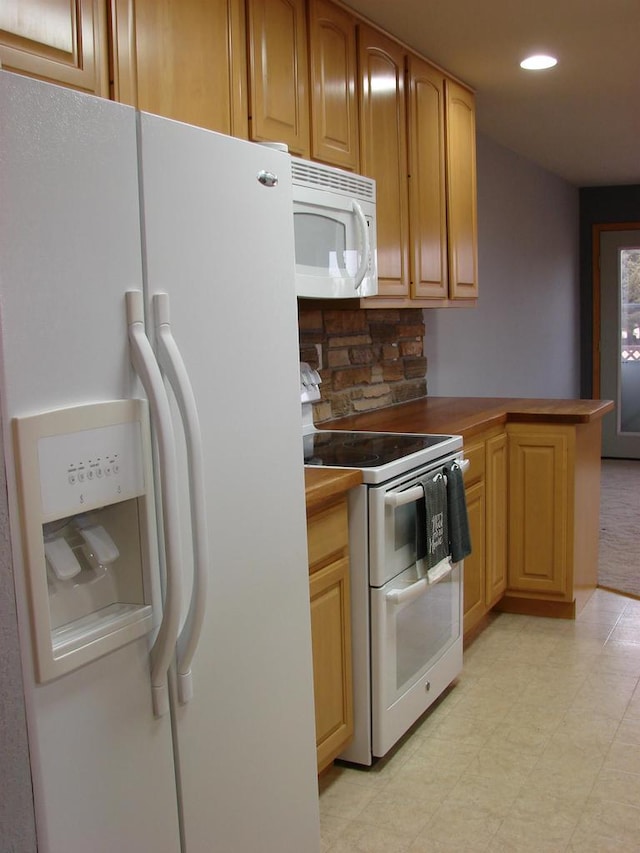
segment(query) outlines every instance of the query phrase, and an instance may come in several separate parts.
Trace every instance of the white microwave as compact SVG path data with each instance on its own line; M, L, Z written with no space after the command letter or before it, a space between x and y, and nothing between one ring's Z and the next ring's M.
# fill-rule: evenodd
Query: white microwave
M375 180L333 167L292 156L296 288L297 296L317 298L348 298L369 296L377 294L376 189Z

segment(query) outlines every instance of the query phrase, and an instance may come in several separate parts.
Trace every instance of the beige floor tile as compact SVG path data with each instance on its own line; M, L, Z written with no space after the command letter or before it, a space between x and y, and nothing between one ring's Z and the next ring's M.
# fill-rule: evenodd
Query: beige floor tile
M403 769L389 784L384 791L385 795L389 794L401 798L408 795L418 799L423 803L429 803L433 810L449 796L460 780L463 775L463 771L442 767L432 772L426 772L424 767L411 760Z
M591 801L604 802L612 801L640 808L640 774L627 772L615 769L603 769L596 778L590 797Z
M640 744L640 718L631 713L626 713L620 724L616 734L616 740L632 744Z
M626 742L616 737L612 743L604 761L603 767L603 771L610 770L616 770L631 773L640 774L640 743L635 744Z
M596 589L581 612L580 617L581 620L596 612L607 612L621 614L627 609L630 599L603 589Z
M488 844L486 840L471 839L464 842L450 842L434 839L428 836L428 830L412 843L409 849L409 853L484 853L488 848Z
M371 825L353 820L328 849L328 853L407 853L412 840L406 837L382 828L372 829Z
M586 714L579 710L570 709L564 716L549 742L550 751L557 747L560 753L565 745L596 756L605 756L616 736L619 726L619 719L597 713Z
M489 775L481 775L472 771L463 775L450 793L448 800L458 805L461 810L474 812L481 811L496 818L503 819L508 815L521 789L522 781L517 775L501 775L497 773Z
M434 729L433 736L442 739L473 746L481 747L493 733L500 723L499 719L479 717L472 716L457 707L441 721L438 726Z
M635 717L640 718L640 678L638 684L628 705L625 713L625 717Z
M633 620L625 621L624 614L618 622L615 628L612 630L608 642L635 645L640 645L640 617L634 615Z
M322 853L328 853L337 839L345 832L350 823L347 819L335 817L334 815L325 814L321 814L320 819L321 847Z
M552 709L541 706L534 706L517 703L513 707L502 721L500 726L490 738L499 737L502 731L511 732L508 736L517 740L519 737L518 732L522 732L521 737L524 743L529 745L526 751L530 752L530 747L536 743L540 743L540 755L553 733L560 725L565 714L564 709Z
M623 717L637 685L637 677L617 672L605 671L595 672L587 678L578 692L571 706L572 710L589 714L594 713L619 719Z
M320 799L320 813L322 817L329 816L350 820L357 817L371 800L376 796L376 790L357 784L342 776L337 776L332 784L321 790Z
M571 839L571 844L576 851L589 850L616 850L632 852L640 850L640 809L629 805L608 801L590 801L580 818Z
M532 796L547 796L556 798L559 804L566 806L584 805L590 794L602 765L602 758L596 759L574 755L572 759L565 755L561 757L555 757L552 753L546 754L537 762L522 786L523 793L527 792Z
M493 781L496 785L504 783L514 788L519 788L538 761L538 756L518 751L507 749L495 737L486 744L471 761L465 773L471 776L483 777Z
M454 801L447 801L438 810L426 828L418 836L410 851L419 850L418 842L427 842L436 841L458 846L459 850L475 850L486 849L498 830L502 821L501 817L496 816L491 810L480 806L462 808Z
M436 812L439 804L422 799L419 795L414 796L412 792L390 793L386 790L372 798L358 816L358 820L371 826L404 837L411 841L421 832Z
M506 850L539 851L564 851L569 843L578 822L581 811L580 807L574 804L559 804L557 799L538 792L531 793L527 792L518 797L513 804L508 815L501 824L489 848L492 851Z
M594 672L617 673L636 678L640 677L640 645L620 642L611 639L605 646L602 653L594 664Z
M422 742L403 767L401 775L414 768L418 768L427 776L443 771L450 773L461 773L467 769L480 748L473 744L457 743L453 741L433 737Z

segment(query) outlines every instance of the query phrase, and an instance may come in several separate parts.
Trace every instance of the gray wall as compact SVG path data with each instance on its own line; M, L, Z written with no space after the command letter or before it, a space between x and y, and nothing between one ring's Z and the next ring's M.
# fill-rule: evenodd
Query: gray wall
M427 393L432 396L479 396L580 397L579 278L578 228L579 198L578 189L480 134L477 147L479 264L480 296L476 308L425 309L425 353L428 359Z

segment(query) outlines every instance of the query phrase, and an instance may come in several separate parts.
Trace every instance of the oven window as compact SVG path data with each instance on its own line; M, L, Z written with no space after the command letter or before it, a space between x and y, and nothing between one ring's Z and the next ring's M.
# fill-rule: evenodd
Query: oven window
M444 653L458 636L459 628L457 617L457 597L451 574L449 577L428 588L424 595L397 613L397 618L395 627L396 641L395 682L397 692L402 692L404 688L409 686Z
M374 693L380 697L381 706L388 708L431 669L460 637L461 564L456 564L448 575L438 582L428 586L414 565L379 589L371 589L372 672ZM407 600L396 602L395 591L410 592Z
M296 264L330 271L334 276L345 270L346 230L345 225L338 220L325 216L308 213L294 213L295 246Z
M416 512L415 503L399 506L393 510L394 521L393 525L394 555L393 564L396 571L401 571L416 562Z

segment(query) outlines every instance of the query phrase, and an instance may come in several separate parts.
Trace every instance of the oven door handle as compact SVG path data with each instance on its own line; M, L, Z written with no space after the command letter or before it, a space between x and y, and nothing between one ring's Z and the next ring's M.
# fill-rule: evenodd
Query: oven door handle
M397 589L391 590L385 594L385 599L389 602L397 605L407 603L413 601L423 595L429 586L427 578L421 578L409 586L403 589Z
M421 485L417 485L403 491L396 492L392 491L387 492L384 499L385 505L394 508L414 502L424 497L424 492ZM460 460L456 460L464 474L470 466L470 462L467 458Z

